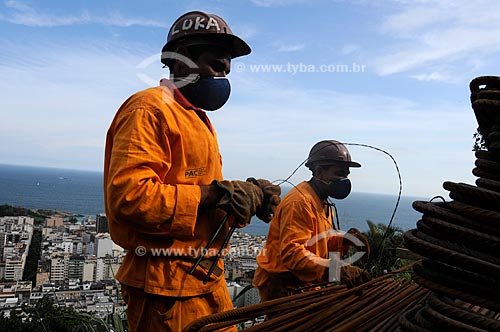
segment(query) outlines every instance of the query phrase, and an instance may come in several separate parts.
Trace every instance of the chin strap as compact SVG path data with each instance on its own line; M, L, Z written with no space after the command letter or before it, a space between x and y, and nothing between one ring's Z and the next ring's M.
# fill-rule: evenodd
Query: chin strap
M340 230L339 219L339 217L337 209L335 203L330 200L326 199L323 201L323 205L327 207L326 212L326 217L331 220L331 224L333 229L336 230ZM332 206L335 212L336 213L331 213ZM336 218L337 224L336 222L336 226L334 222Z

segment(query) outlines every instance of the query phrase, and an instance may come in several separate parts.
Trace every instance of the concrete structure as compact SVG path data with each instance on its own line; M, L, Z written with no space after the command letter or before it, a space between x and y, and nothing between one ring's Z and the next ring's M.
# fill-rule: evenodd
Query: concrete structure
M96 263L97 262L96 258L86 258L84 262L83 272L82 281L85 282L91 282L95 281L95 277Z
M63 226L63 219L60 217L51 217L47 219L46 224L47 227L58 227Z
M105 214L100 214L96 216L96 232L97 234L102 233L109 233L109 229L108 220Z
M68 276L68 261L69 261L65 256L61 255L57 255L51 259L50 272L50 279L52 282L57 281L64 281Z
M72 241L64 241L61 246L64 253L73 254L74 250L73 247L74 246Z
M85 259L84 256L75 255L71 255L69 259L68 264L68 278L70 279L74 279L83 280L84 272Z
M101 233L96 235L96 240L95 244L96 248L96 257L100 258L105 257L108 255L112 255L113 253L113 242L110 237L111 236L107 233Z
M260 303L260 296L257 288L253 288L249 290L241 297L244 297L244 306L247 306Z
M81 242L75 242L74 245L74 253L77 255L82 255L84 252L84 244Z
M22 280L28 251L30 246L33 233L33 218L27 217L0 217L0 278L16 281Z
M5 264L4 279L9 280L19 281L22 280L23 273L26 260L26 254L22 253L24 254L20 257L11 257L6 259Z
M6 243L6 233L4 232L0 232L0 262L4 261L4 250Z

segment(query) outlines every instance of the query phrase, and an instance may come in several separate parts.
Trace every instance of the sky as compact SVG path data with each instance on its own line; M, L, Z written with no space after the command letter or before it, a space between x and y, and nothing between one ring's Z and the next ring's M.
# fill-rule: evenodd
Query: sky
M0 163L102 171L106 132L120 104L133 93L156 85L168 72L160 62L160 53L170 27L177 17L190 10L202 10L223 17L236 35L244 39L253 49L249 56L233 59L230 76L232 95L224 108L208 114L216 129L224 164L225 179L265 178L271 180L284 179L307 158L310 148L318 141L328 139L374 146L387 152L397 161L403 184L403 195L427 198L449 194L441 187L444 181L473 183L475 179L471 173L474 166L473 137L477 125L470 103L469 81L478 76L500 74L500 1L464 0L312 0L114 1L19 1L0 2ZM353 191L396 195L400 189L395 164L385 153L355 145L348 145L352 158L364 166L351 172ZM303 165L289 181L296 183L310 178L310 173Z

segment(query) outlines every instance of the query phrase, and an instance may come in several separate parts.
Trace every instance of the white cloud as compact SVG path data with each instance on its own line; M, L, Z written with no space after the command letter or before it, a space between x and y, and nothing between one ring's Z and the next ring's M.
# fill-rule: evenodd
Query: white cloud
M237 23L234 27L233 32L234 33L244 40L250 39L253 38L257 35L259 31L256 27L248 25L237 25Z
M420 81L450 81L450 77L444 76L443 74L436 72L430 72L432 73L420 74L410 76Z
M480 0L472 2L465 0L450 1L446 0L436 1L396 1L398 4L396 12L385 17L382 22L380 32L390 38L391 44L383 49L381 53L374 57L373 63L379 75L389 75L404 72L410 72L410 76L419 79L439 76L443 80L478 68L470 65L469 58L476 57L482 57L498 53L500 49L500 45L497 41L500 34L500 3ZM443 72L436 72L436 67L446 67L448 71L453 68L453 75ZM428 67L433 67L434 71L426 72ZM418 71L420 74L413 74L412 71Z
M121 45L79 43L62 45L47 42L42 45L7 44L1 39L0 48L9 50L9 54L0 60L0 89L2 97L0 141L11 143L0 146L0 163L29 164L37 163L41 166L61 167L96 170L101 170L106 131L118 107L133 92L149 87L137 77L137 66L148 54L141 53L144 47L134 51ZM142 71L149 70L151 76L158 75L158 80L162 70L158 58L155 75L153 68L140 69Z
M388 17L382 25L381 30L389 34L400 35L404 35L407 33L413 32L418 29L423 28L431 24L433 24L443 19L443 18L439 9L434 7L426 7L428 6L420 8L418 7L414 7L410 10L405 10L397 14Z
M290 44L288 45L282 44L278 46L277 51L280 52L294 52L302 50L306 47L305 46L304 44Z
M340 54L345 55L349 55L357 53L361 49L360 45L351 44L347 45L341 48L340 53Z
M305 0L251 0L254 4L260 7L269 7L282 6L286 6L301 3L305 3L309 1Z
M67 26L83 24L100 24L120 27L139 26L160 27L164 28L170 26L166 23L147 19L135 18L127 18L118 13L112 13L105 17L94 16L89 13L84 13L77 15L59 16L38 12L33 8L26 5L18 1L7 1L4 5L12 10L10 14L0 16L0 20L6 21L10 23L35 27L44 27Z
M469 57L476 57L491 53L497 53L500 49L500 44L492 43L500 34L500 29L491 31L479 29L467 28L451 28L444 31L433 31L424 33L414 40L413 45L406 42L393 46L394 50L373 60L380 75L387 75L417 69L423 69L427 66L441 64L440 65L457 63L458 66ZM465 68L456 68L462 70Z
M323 90L308 87L301 88L278 82L267 82L260 77L257 81L245 74L233 78L233 94L225 109L210 114L218 134L224 160L225 177L230 178L243 178L249 175L268 178L273 180L287 177L307 156L308 151L315 142L324 139L336 139L346 142L370 144L386 150L395 157L400 166L403 177L405 195L417 195L425 197L443 193L441 185L444 180L458 180L471 183L470 170L473 166L472 143L472 134L476 127L474 117L466 98L451 102L434 102L430 104L392 96L365 92L355 93L343 93L331 89ZM354 147L350 150L364 166L356 177L356 187L359 191L394 193L396 180L390 177L395 168L386 156L363 148ZM311 176L303 166L292 180L296 183Z
M463 26L465 25L486 27L496 23L500 17L500 3L487 0L477 0L473 1L461 0L431 0L427 1L414 1L402 2L403 4L396 13L388 16L382 26L382 29L393 28L392 32L396 33L399 31L416 31L421 28L429 27L431 25L445 23L455 26Z

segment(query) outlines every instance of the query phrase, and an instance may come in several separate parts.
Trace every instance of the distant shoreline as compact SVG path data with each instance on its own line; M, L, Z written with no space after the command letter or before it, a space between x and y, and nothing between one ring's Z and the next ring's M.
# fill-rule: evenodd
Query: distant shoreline
M103 171L101 170L95 170L79 169L67 168L63 167L47 166L26 165L16 164L10 164L0 163L0 167L9 167L20 168L18 167L25 168L33 168L37 169L54 170L64 171L75 172L81 172L96 173L102 175L103 175Z
M103 171L96 170L76 169L60 167L46 166L27 165L15 164L10 164L0 163L0 171L2 167L17 168L38 169L50 171L71 172L89 173L103 177ZM369 192L363 192L359 191L354 193L363 194L383 195L388 196L397 197L397 193L391 193ZM411 198L418 200L428 200L435 196L423 197L416 195L402 195L402 197ZM280 186L289 190L294 186L285 183Z
M35 210L40 209L58 211L67 216L95 216L105 212L104 205L103 180L102 173L54 168L46 168L27 166L0 165L0 203L15 206L22 206L28 209ZM353 192L346 200L334 201L336 205L341 228L347 229L353 226L362 230L367 228L366 219L376 223L388 224L397 200L397 196L389 194ZM420 200L428 201L430 199L402 195L394 221L394 225L403 229L410 229L415 227L416 222L422 216L412 208L413 201ZM255 220L248 227L247 231L255 235L267 235L268 224ZM290 190L291 186L282 185L283 195Z

